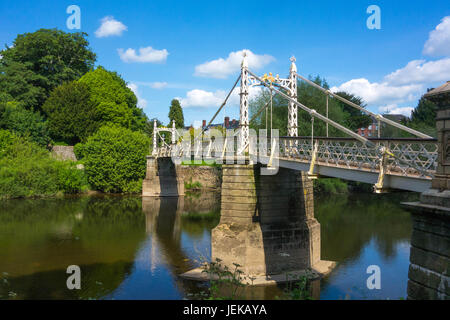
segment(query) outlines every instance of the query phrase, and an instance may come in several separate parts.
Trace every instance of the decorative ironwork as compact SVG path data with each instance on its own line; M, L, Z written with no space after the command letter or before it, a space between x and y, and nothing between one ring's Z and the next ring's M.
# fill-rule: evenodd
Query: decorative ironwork
M438 151L438 144L436 140L430 139L380 139L372 140L376 145L376 147L369 147L362 143L353 139L340 138L320 138L314 139L318 144L316 164L324 166L332 166L358 170L364 170L372 172L379 172L379 166L382 153L379 149L383 147L395 156L387 158L386 169L386 174L414 177L433 177L437 167ZM291 160L305 162L309 163L311 161L312 147L311 137L300 137L296 139L288 138L280 138L280 158L286 158ZM293 140L297 141L297 145L292 143Z

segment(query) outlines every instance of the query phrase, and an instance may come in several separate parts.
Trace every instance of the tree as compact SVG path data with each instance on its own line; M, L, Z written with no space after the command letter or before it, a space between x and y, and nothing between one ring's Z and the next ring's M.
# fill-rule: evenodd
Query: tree
M92 103L96 108L102 125L109 124L115 124L135 131L140 130L144 130L147 118L142 109L137 107L137 98L131 89L127 87L127 83L115 72L108 71L100 66L96 70L88 72L84 76L80 78L79 82L87 86L90 93L90 99Z
M417 107L412 111L411 118L411 123L417 124L421 124L432 127L435 127L436 120L436 116L437 108L435 104L422 96L418 103Z
M49 130L54 140L66 142L71 145L85 140L99 128L99 114L95 106L90 99L90 92L85 84L76 81L64 84L54 89L42 107L47 116Z
M358 128L368 127L373 121L370 116L359 110L341 101L336 99L336 101L340 106L342 110L346 113L345 116L344 126L345 126L355 132ZM343 98L350 101L363 108L367 107L362 98L350 93L344 92L337 92L336 94Z
M0 51L1 56L0 63L0 91L9 95L15 100L21 102L28 108L39 109L53 89L64 82L76 80L92 68L97 56L92 52L86 39L87 33L68 33L55 29L41 29L36 32L21 34L16 37L12 46Z
M143 133L137 132L118 126L104 126L88 139L85 144L77 144L74 151L84 164L89 183L96 190L107 192L140 192L142 187L142 180L145 176L146 170L146 156L149 152L150 138Z
M12 101L5 103L0 103L0 129L4 129L13 132L18 136L28 138L42 147L46 147L51 140L46 122L43 117L39 112L25 109L22 104Z
M169 126L173 125L171 124L174 119L175 121L176 128L184 128L184 120L183 111L181 107L180 102L176 99L172 99L169 113L169 117L170 121Z

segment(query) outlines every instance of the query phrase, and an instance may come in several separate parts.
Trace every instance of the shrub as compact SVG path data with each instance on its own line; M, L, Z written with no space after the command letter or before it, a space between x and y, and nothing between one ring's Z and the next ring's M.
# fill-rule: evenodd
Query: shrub
M28 140L4 130L0 130L0 198L9 198L52 195L59 193L76 193L87 189L87 181L83 171L77 169L75 163L71 161L59 161L52 158L47 150Z
M150 140L145 134L138 132L134 132L125 128L114 126L105 126L87 140L85 144L79 144L75 146L75 151L78 157L82 158L90 185L95 189L100 191L118 193L116 192L135 193L140 192L142 187L142 179L144 178L146 169L146 156L149 150Z
M39 112L34 112L34 111L25 109L22 105L16 102L8 102L0 105L0 129L3 129L12 131L16 134L23 137L29 137L31 140L44 147L51 141L47 127L47 123Z

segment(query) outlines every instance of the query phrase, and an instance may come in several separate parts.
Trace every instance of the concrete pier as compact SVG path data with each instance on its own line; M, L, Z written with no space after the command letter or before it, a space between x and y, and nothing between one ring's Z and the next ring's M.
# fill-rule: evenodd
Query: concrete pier
M260 175L260 165L241 165L233 164L223 166L223 172L221 202L221 219L219 225L212 230L211 248L211 257L213 262L219 257L222 265L234 269L234 263L241 265L240 269L248 276L257 278L253 284L266 284L286 281L286 273L304 275L306 270L313 279L330 272L335 263L321 260L320 249L320 225L314 217L314 205L312 181L307 178L305 173L284 168L280 168L277 175ZM200 270L194 270L183 275L187 278L193 279L206 277Z
M143 182L142 196L147 197L153 197L184 196L184 182L179 173L180 169L179 166L175 165L170 157L161 157L147 156L147 165L146 176Z

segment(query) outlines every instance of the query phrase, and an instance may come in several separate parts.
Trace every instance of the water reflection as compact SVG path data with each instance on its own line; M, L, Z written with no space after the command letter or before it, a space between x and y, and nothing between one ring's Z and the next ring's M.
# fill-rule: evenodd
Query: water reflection
M212 193L181 198L98 197L78 197L58 199L23 200L0 201L0 299L172 299L191 298L205 289L204 284L182 280L178 275L197 266L203 261L208 261L210 253L210 231L219 222L220 196ZM322 259L338 261L339 265L326 279L312 284L310 293L313 298L331 299L364 298L396 299L405 296L409 258L410 215L399 207L400 201L413 201L416 194L394 194L390 195L366 195L317 197L315 213L322 230ZM263 299L272 299L282 294L282 286L248 288L244 293L244 298ZM365 285L367 277L366 268L372 264L380 265L382 272L382 290L369 291ZM82 290L71 290L66 289L66 267L74 264L80 266L82 271Z

